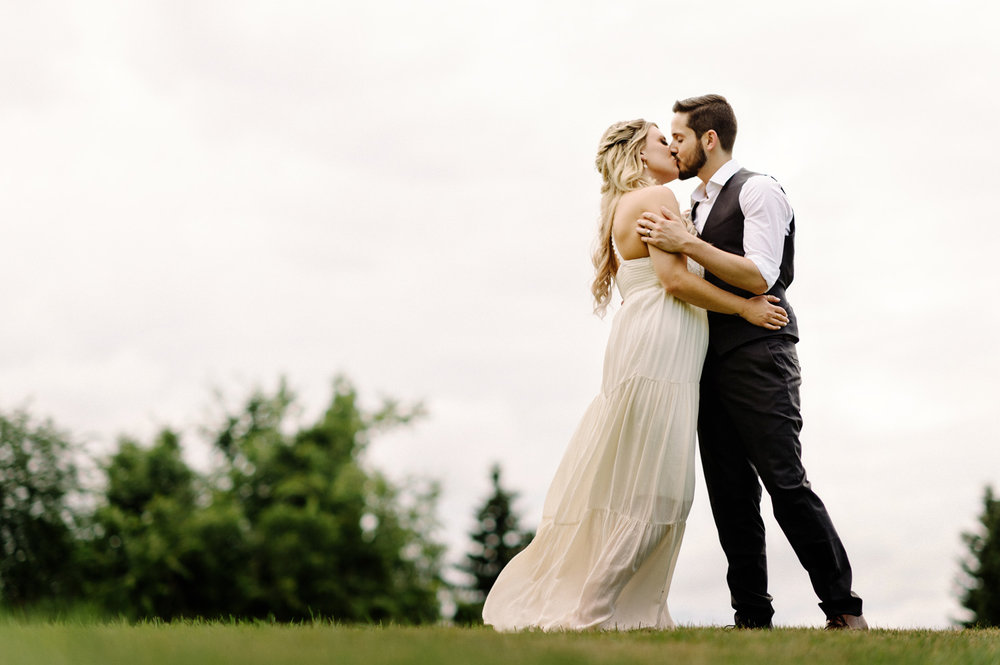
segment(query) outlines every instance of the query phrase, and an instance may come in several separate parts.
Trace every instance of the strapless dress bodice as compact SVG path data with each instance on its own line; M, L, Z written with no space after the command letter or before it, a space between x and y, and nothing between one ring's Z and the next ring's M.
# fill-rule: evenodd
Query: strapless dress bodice
M648 289L662 289L662 285L655 271L651 257L649 256L626 260L619 258L620 264L615 280L616 285L623 300L627 300L629 295ZM702 266L688 258L688 270L700 277L704 277L704 270Z
M622 298L627 300L630 295L642 290L653 288L663 288L655 271L650 256L621 261L615 280L617 287Z

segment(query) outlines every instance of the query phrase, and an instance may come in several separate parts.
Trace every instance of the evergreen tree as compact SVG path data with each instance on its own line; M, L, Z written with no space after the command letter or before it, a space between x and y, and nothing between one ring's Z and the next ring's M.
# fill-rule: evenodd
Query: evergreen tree
M454 619L456 623L476 623L481 621L483 602L505 565L530 542L534 532L521 530L518 516L514 511L512 504L517 495L503 488L500 481L501 471L499 464L494 464L491 470L493 493L476 515L477 523L476 529L470 534L473 544L472 551L467 556L467 563L458 568L472 576L474 582L464 590L462 601L458 603Z
M961 599L961 604L974 614L970 620L963 623L967 627L1000 627L1000 499L995 499L992 487L987 487L984 496L984 508L979 518L982 528L978 533L966 532L961 535L969 549L970 557L962 563L964 593Z

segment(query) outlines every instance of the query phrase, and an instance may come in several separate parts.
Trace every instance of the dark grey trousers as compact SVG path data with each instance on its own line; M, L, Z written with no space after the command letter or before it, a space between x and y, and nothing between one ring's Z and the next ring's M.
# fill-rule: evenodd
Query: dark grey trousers
M769 492L776 520L809 576L825 615L861 614L862 600L852 592L852 570L845 550L822 501L812 490L802 463L799 436L802 424L799 395L801 376L793 339L783 336L773 336L747 343L719 357L709 348L702 376L698 432L705 480L720 541L729 563L727 578L738 623L767 626L773 613L772 598L768 593L764 526L760 512L761 484Z

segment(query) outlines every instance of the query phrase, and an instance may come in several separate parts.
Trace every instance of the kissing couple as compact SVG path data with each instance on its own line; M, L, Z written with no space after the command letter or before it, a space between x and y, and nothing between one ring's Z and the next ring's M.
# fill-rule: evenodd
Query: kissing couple
M605 355L601 391L587 409L564 454L545 499L542 518L533 541L506 565L485 601L483 621L499 630L621 630L674 627L666 601L693 497L695 431L712 511L728 567L727 577L737 628L771 628L774 611L768 590L764 524L760 513L761 485L769 492L776 520L809 576L829 629L867 629L860 598L852 591L852 572L846 551L821 500L812 489L801 460L800 370L795 347L799 329L785 293L793 278L795 216L777 180L744 169L731 157L738 125L731 105L721 95L706 95L675 102L669 137L655 124L641 119L613 124L602 136L595 164L603 179L599 234L593 259L596 274L592 287L596 312L603 316L616 286L623 301L612 323ZM699 177L688 220L665 182Z

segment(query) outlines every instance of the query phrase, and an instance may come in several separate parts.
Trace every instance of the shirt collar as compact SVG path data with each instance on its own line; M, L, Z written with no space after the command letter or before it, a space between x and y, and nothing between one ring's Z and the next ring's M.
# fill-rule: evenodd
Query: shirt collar
M699 184L692 194L692 202L702 203L715 198L726 183L741 167L735 159L731 159L721 166L711 177L708 183L703 183Z

